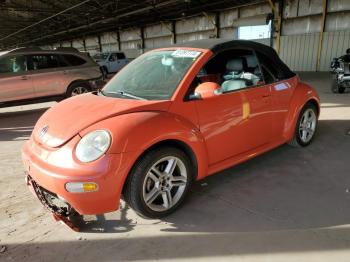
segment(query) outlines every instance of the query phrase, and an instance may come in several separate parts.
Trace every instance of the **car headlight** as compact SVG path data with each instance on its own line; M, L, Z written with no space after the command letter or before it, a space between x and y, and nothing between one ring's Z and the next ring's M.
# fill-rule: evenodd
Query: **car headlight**
M85 162L85 163L94 161L101 157L108 149L110 145L111 141L111 137L109 132L105 130L95 130L85 135L79 142L76 148L75 152L76 156L81 162Z

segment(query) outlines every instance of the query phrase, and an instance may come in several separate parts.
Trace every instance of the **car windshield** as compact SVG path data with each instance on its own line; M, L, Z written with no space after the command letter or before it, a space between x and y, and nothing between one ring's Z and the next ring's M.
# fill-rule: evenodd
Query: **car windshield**
M98 53L100 54L95 54L93 57L93 59L98 60L103 60L107 59L108 55L108 53Z
M117 74L105 87L102 92L105 96L113 96L130 98L135 99L158 100L167 100L171 98L177 87L184 76L191 66L201 53L197 51L181 50L177 50L155 51L149 52L137 58Z

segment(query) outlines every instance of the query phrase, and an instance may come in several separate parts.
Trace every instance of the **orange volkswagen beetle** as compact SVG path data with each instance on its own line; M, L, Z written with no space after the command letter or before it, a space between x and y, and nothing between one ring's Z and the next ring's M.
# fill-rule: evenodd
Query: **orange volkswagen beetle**
M314 89L301 81L280 59L272 48L251 41L225 41L212 39L191 42L147 52L133 61L122 70L99 92L85 94L68 99L52 107L38 121L30 139L23 148L23 161L25 166L27 183L43 204L53 212L55 217L69 224L72 215L99 214L118 210L121 194L126 201L141 217L160 218L169 214L179 207L187 194L192 182L251 158L285 143L303 147L310 144L315 135L320 108L318 95Z

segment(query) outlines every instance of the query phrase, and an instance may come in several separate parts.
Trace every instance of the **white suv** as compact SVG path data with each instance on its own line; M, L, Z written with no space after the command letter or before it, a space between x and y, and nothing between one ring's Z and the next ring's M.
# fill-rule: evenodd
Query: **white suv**
M103 53L99 53L93 56L93 58L101 67L102 72L103 71L105 77L109 73L113 73L117 72L129 62L129 60L128 60L123 52L107 52Z

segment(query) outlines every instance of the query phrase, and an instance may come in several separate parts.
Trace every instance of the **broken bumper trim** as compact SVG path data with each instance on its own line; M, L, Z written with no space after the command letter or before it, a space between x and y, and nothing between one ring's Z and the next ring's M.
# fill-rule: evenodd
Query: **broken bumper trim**
M53 218L57 221L61 221L73 230L79 232L80 230L78 226L74 224L74 222L70 218L78 213L69 205L70 204L65 202L66 207L62 207L54 204L52 201L54 199L59 199L57 195L43 188L36 183L28 173L26 173L25 178L26 183L29 188L33 194L37 197L44 207L48 209L53 215Z

